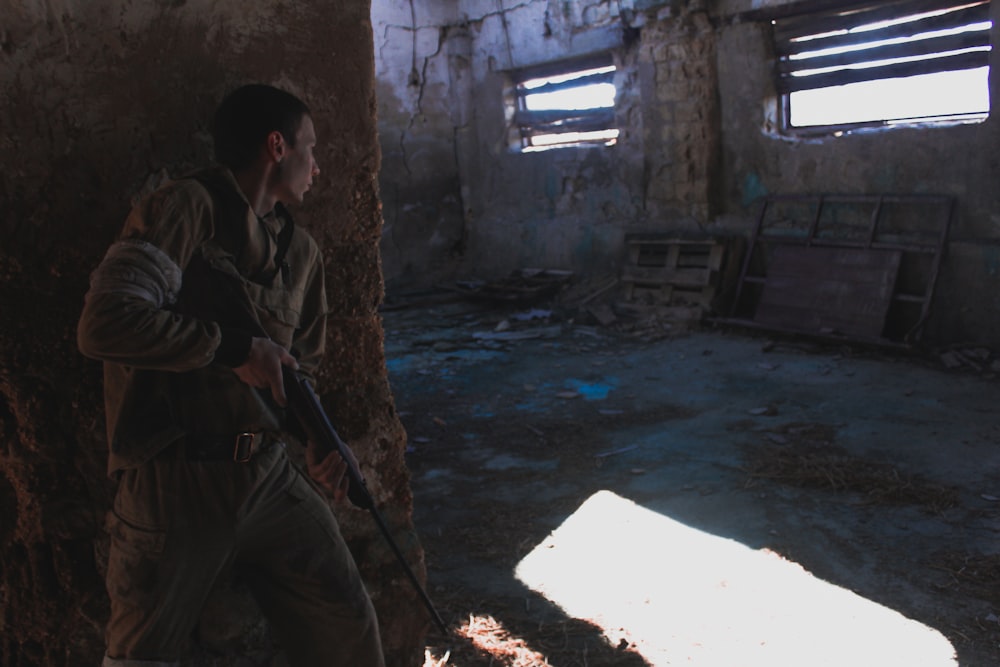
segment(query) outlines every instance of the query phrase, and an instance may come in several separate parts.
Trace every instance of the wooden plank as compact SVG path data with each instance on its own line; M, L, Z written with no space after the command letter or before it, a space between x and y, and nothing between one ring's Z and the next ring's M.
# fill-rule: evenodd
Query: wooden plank
M874 61L921 56L935 56L943 52L985 47L988 51L991 44L989 31L979 31L947 35L902 43L877 46L858 51L844 53L840 52L799 60L780 59L777 64L777 71L780 76L790 76L799 71L821 69L837 67L841 68Z
M522 68L514 73L515 81L519 83L532 79L548 77L554 75L564 74L568 71L580 71L614 65L611 53L603 52L582 58L575 58L554 62L550 62L539 65Z
M634 234L627 237L626 242L630 245L696 245L709 246L716 245L716 241L709 239L688 239L666 236L662 237L658 237L650 235Z
M712 272L707 269L696 268L686 269L674 269L659 267L628 267L623 271L622 280L653 285L672 285L682 287L702 287L707 286L711 283Z
M724 245L718 244L713 246L709 254L707 266L708 270L717 271L721 269L722 261L724 254Z
M614 109L605 108L569 110L542 110L534 111L522 110L515 112L514 124L517 125L522 139L526 140L539 135L573 132L587 132L607 129L613 125Z
M783 329L822 333L835 333L872 338L881 338L895 285L902 253L898 251L821 247L777 246L772 253L760 301L754 317L758 323Z
M989 20L990 7L988 2L940 15L931 15L918 20L895 24L889 23L876 30L848 31L852 28L918 14L945 6L956 6L961 2L933 2L921 7L916 5L904 8L879 8L875 11L862 13L857 12L826 16L808 15L799 20L779 21L775 24L774 36L777 55L785 56L807 50L832 49L894 38L905 37L927 32L950 29ZM825 36L805 42L792 41L803 36L821 34Z
M989 52L976 51L922 61L906 62L857 70L839 70L829 73L798 77L780 77L776 79L776 86L780 95L803 90L828 87L885 78L896 78L947 71L978 68L989 65Z
M652 242L630 243L629 253L630 263L639 266L661 266L683 268L688 267L709 268L718 269L721 263L724 248L721 244L705 243L692 243L666 242Z
M608 83L613 83L615 72L612 71L582 76L558 83L548 83L534 87L527 91L523 94L545 94L587 85L594 85Z
M823 13L841 14L847 11L870 11L874 8L879 8L885 13L881 16L870 14L868 20L890 19L905 13L915 13L940 7L944 3L940 0L899 0L895 2L888 0L790 0L781 4L738 12L732 15L734 22L750 22L755 21L788 23L790 18L801 17L805 20L815 19Z
M807 278L819 281L829 280L864 284L873 283L884 277L886 253L882 252L873 253L863 249L833 248L829 247L815 248L795 248L791 246L779 246L774 249L767 272L769 280L782 278L791 279Z
M669 270L675 270L678 266L678 259L680 250L680 246L676 245L672 245L667 248L666 267Z

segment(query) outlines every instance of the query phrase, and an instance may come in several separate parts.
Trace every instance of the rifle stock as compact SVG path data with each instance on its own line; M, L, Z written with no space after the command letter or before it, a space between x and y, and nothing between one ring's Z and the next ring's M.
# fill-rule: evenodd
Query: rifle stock
M399 547L394 540L383 518L377 509L363 477L352 456L348 455L348 448L334 428L308 380L287 366L283 366L283 381L289 408L309 440L321 449L324 455L336 451L348 465L347 472L349 480L348 497L355 506L369 511L378 527L437 626L446 635L448 629L410 567Z

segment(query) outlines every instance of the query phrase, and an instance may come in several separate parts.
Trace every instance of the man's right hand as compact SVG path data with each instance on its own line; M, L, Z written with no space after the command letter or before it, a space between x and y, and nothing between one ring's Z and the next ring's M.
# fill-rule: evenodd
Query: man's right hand
M298 361L286 349L267 338L256 337L252 339L249 355L245 363L237 367L233 370L244 383L257 388L269 388L275 401L281 406L285 406L287 401L285 393L281 366L286 365L298 369Z

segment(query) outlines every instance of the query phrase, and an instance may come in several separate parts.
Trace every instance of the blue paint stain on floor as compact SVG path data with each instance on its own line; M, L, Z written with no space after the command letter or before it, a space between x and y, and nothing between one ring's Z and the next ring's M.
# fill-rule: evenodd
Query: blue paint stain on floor
M570 378L564 381L564 386L567 388L577 392L586 400L603 400L607 398L613 390L617 388L617 378L604 378L598 381L588 382L573 378Z
M546 409L546 405L539 401L534 400L532 401L523 401L515 404L515 409L526 412L540 412Z

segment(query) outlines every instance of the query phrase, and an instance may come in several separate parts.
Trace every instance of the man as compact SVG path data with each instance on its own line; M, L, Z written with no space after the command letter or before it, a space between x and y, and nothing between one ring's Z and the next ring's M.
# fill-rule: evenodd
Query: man
M315 128L307 106L291 94L269 86L249 84L226 96L211 125L218 165L166 185L133 208L122 233L93 274L77 333L81 353L104 362L106 413L110 448L109 473L120 481L109 521L111 537L107 583L111 604L104 667L179 665L212 584L222 572L238 571L267 616L293 667L380 666L384 664L374 610L327 501L286 456L282 364L311 377L323 356L327 311L322 256L314 240L294 225L283 204L300 203L320 171L314 158ZM311 442L306 451L308 475L338 502L347 494L346 463L334 452L322 459Z

